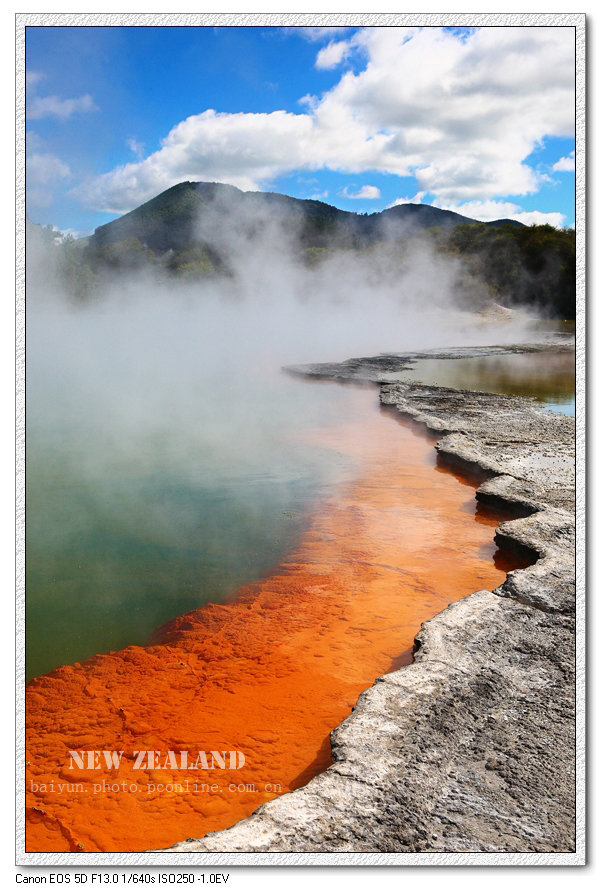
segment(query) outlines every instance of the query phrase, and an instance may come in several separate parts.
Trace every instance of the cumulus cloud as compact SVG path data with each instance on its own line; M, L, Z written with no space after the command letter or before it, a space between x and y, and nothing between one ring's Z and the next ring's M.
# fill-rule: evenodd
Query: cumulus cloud
M93 207L113 213L123 213L180 181L197 180L228 183L246 191L257 190L261 182L271 180L284 170L316 169L322 166L319 154L320 148L312 139L315 127L311 116L294 114L282 111L252 114L219 114L213 109L190 117L171 130L159 150L142 161L129 163L85 184L75 192Z
M526 225L537 225L548 224L557 228L563 228L566 218L564 214L557 212L546 213L534 210L536 211L522 212L516 213L511 218L519 221Z
M71 175L69 167L54 155L47 153L36 153L27 158L27 176L29 181L35 185L47 185L68 177Z
M398 198L387 207L392 207L405 204L421 204L423 200L427 193L424 191L419 191L412 197L402 197Z
M351 43L347 41L339 41L330 43L319 51L316 59L315 66L318 69L328 69L336 67L350 52L352 48Z
M575 171L575 151L572 151L569 155L561 158L553 165L552 170L558 172L571 172Z
M365 199L370 200L375 200L381 198L381 193L378 187L366 184L361 187L360 190L354 193L350 192L346 186L342 191L342 195L348 199L359 200Z
M79 196L94 209L122 213L183 179L227 182L245 189L255 189L290 171L327 169L352 174L374 172L416 177L420 189L443 201L453 203L535 193L541 185L540 174L525 162L535 146L548 136L568 137L574 133L574 29L557 27L515 28L484 28L462 35L436 28L367 28L354 33L350 41L332 41L316 56L324 66L344 57L350 43L366 57L366 66L360 72L346 71L335 86L320 97L307 97L303 114L280 111L259 114L202 112L174 126L159 150L145 159L115 169L79 188Z
M67 119L76 113L92 111L98 109L89 93L78 97L74 98L62 99L56 96L36 97L32 102L27 113L27 117L32 120L35 120L47 117L55 117L63 120Z
M475 200L459 204L450 204L437 201L433 202L434 206L453 211L468 217L484 222L500 219L509 219L519 221L526 225L540 224L548 224L558 228L562 227L565 222L565 215L557 212L546 213L538 211L523 211L521 207L511 202L503 201L486 200L482 201Z

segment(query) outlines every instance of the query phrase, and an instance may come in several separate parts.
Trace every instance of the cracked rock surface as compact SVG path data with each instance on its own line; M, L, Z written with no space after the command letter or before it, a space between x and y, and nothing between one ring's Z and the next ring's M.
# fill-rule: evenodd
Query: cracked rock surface
M574 667L575 662L574 419L537 409L530 399L413 384L391 383L400 358L385 356L293 370L306 375L380 383L381 402L440 436L436 446L441 459L487 478L477 490L477 499L510 508L521 517L502 523L495 534L499 543L528 553L535 562L527 568L510 572L500 589L473 593L422 625L413 664L380 678L360 697L352 714L331 735L334 764L302 788L272 801L230 829L178 844L169 852L508 852L570 852L575 850L575 789L574 766L575 710Z

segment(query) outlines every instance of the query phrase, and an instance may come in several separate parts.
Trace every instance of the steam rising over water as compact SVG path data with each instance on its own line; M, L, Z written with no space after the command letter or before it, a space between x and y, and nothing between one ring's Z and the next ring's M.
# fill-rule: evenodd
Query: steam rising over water
M353 413L354 390L329 385L310 385L281 374L283 364L334 360L384 351L521 340L526 333L509 324L500 330L454 307L442 270L436 267L427 303L424 281L416 291L418 260L401 284L360 275L352 262L302 272L277 254L253 255L241 247L237 255L245 269L224 282L201 285L160 285L150 280L121 282L88 307L70 308L58 290L28 291L27 350L27 623L29 677L103 651L146 641L153 628L266 572L297 542L316 499L350 471L350 459L322 446L306 432L333 426Z
M161 320L162 324L139 329L137 317L87 314L35 317L29 323L27 533L28 676L37 675L62 664L134 643L143 644L156 626L207 601L217 600L240 584L265 572L291 548L304 527L306 514L321 487L341 476L347 463L340 456L300 440L299 431L330 423L337 411L344 414L353 392L338 387L309 386L282 374L258 355L253 363L215 353L202 321L192 314Z

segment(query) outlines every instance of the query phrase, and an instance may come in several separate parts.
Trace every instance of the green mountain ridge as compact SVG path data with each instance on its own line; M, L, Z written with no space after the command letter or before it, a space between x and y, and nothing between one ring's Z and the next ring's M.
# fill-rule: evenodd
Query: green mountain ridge
M299 242L306 247L335 247L362 248L379 241L390 241L424 229L439 227L446 229L480 222L450 211L420 204L402 204L368 215L339 209L326 203L311 199L299 199L273 192L244 192L232 186L216 183L184 182L172 187L121 217L97 228L90 240L91 249L98 249L134 237L155 253L173 250L191 249L198 241L196 230L204 215L211 212L240 221L240 214L247 220L259 219L266 214L278 214L283 224L297 227ZM505 225L522 226L518 221L498 220L482 224L488 227Z
M416 248L425 244L433 256L460 262L461 274L457 287L460 306L477 309L490 300L509 307L527 307L552 318L575 319L575 232L546 225L526 226L510 219L482 223L456 213L422 204L401 204L370 215L345 211L320 201L267 192L245 192L225 184L182 182L120 217L97 228L92 236L80 240L66 239L58 245L53 227L38 227L27 221L27 283L44 283L49 271L55 270L66 292L79 301L100 293L103 281L146 271L164 281L173 278L193 281L215 277L243 275L247 250L264 252L266 264L285 248L290 261L313 269L346 251L370 274L386 268L386 275L400 276ZM36 244L44 250L28 250Z

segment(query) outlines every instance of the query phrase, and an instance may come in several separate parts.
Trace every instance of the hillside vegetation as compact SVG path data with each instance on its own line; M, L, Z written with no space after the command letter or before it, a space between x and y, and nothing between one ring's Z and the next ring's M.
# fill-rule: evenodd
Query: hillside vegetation
M245 192L224 184L182 182L116 220L97 228L89 239L58 241L54 229L28 224L28 265L28 282L43 281L50 266L76 300L88 298L106 278L150 270L161 279L176 278L190 280L232 275L231 260L237 245L257 244L277 252L285 245L298 263L313 267L342 252L352 252L371 263L375 251L387 251L393 263L407 255L418 241L425 242L441 255L462 260L466 281L483 283L491 298L506 306L529 306L551 317L575 318L575 232L547 226L525 226L510 219L481 223L455 213L426 205L402 204L371 215L342 211L321 201L297 199L275 193Z

